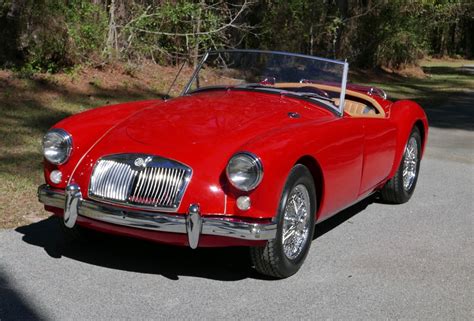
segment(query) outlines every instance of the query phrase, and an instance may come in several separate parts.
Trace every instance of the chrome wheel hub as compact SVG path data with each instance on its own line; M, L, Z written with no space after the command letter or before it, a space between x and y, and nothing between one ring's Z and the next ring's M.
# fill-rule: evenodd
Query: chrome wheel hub
M418 145L415 137L411 137L408 142L406 147L404 156L403 173L403 186L406 191L410 190L415 180L417 172L418 158Z
M290 259L295 259L302 251L306 243L309 236L310 226L310 199L308 190L304 185L300 184L293 188L289 195L287 203L284 210L282 243L285 256Z

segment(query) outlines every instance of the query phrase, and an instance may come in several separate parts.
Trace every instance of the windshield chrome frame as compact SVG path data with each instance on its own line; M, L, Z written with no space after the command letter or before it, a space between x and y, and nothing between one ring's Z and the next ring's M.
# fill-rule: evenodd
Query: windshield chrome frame
M339 116L342 116L344 111L346 89L347 83L349 65L347 61L348 60L342 61L332 59L324 58L301 54L278 51L259 50L247 49L230 49L226 50L225 49L221 50L210 50L206 52L194 71L189 81L182 92L181 96L187 95L199 72L206 61L210 54L217 54L227 52L239 52L271 54L292 56L296 57L322 61L325 62L338 64L343 66L343 72L341 84L341 90L339 100L339 106L334 107Z

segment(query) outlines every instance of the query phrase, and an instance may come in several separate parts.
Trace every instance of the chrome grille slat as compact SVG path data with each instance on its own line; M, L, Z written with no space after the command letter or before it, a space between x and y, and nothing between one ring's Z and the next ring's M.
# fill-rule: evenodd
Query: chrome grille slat
M146 203L149 204L153 204L153 200L152 197L154 190L155 182L154 176L155 178L156 168L150 168L149 179L150 184L149 185L149 189L146 195Z
M172 194L174 195L174 196L172 200L173 203L176 202L176 199L178 195L178 191L179 191L181 184L182 186L182 181L184 177L184 172L180 172L178 177L177 179L175 188Z
M174 174L174 169L171 169L168 178L167 189L164 200L163 201L164 204L168 204L168 201L171 189L172 189L173 178Z
M137 199L141 191L143 185L144 179L145 176L143 171L139 173L139 178L136 186L135 189L133 196L136 200Z
M161 176L162 178L163 169L161 168L159 168L156 175L156 182L157 182L155 190L152 197L153 197L154 203L158 203L158 199L157 197L160 190L160 188L162 185Z
M158 171L156 179L157 179L157 185L153 195L154 202L157 203L158 203L158 194L162 185L161 177L162 177L163 172L163 168L159 168Z
M127 204L133 206L148 208L152 210L177 210L181 201L183 194L192 174L192 170L187 166L178 162L157 156L138 154L118 154L105 157L97 161L94 167L90 182L89 191L89 197L95 198L108 202Z
M127 195L132 191L131 187L132 187L131 183L133 182L137 174L137 172L132 170L133 169L129 168L129 172L132 174L130 176L129 174L123 186L123 192L126 196Z
M140 202L144 202L145 196L149 187L149 169L147 168L145 168L144 173L144 185L142 190L140 196L139 196L141 200Z
M118 165L117 163L113 163L110 170L107 174L105 178L106 180L105 196L109 198L114 198L110 195L112 191L112 186L114 183L114 174L116 173L116 169Z
M170 168L169 173L167 176L166 186L166 190L164 194L164 199L162 201L165 205L166 203L166 199L168 198L171 187L171 182L173 173L173 169L171 169Z
M145 198L148 193L150 186L150 175L151 169L149 168L145 168L144 172L146 173L144 174L146 178L145 181L145 186L143 190L143 194L141 195L142 199L141 203L142 202L146 204L146 198Z
M127 178L131 176L129 172L128 171L128 165L124 164L122 164L121 167L122 167L121 176L119 181L119 185L117 191L119 196L120 195L121 196L121 200L125 200L126 198L126 194L124 193L125 189L125 182L127 179Z
M166 174L168 170L167 168L163 168L163 173L161 175L161 180L162 184L160 186L159 192L160 190L160 192L156 198L158 201L159 202L161 203L161 199L163 196L163 192L165 191L166 181Z
M124 168L124 164L119 164L117 167L117 172L116 185L114 186L112 194L113 198L122 200L120 198L120 190L122 187L122 183Z
M167 204L170 204L174 195L173 196L174 189L175 191L175 186L177 182L176 181L178 176L178 172L175 168L173 171L174 172L171 179L170 190L169 195L166 201Z

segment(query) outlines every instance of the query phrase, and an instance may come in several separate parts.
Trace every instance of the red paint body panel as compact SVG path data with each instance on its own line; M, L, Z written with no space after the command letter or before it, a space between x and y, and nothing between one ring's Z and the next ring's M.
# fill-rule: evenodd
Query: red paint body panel
M185 215L190 203L199 203L203 216L210 215L233 216L261 219L272 219L276 214L280 197L289 171L303 157L310 157L319 165L323 177L322 190L317 192L322 196L317 213L318 220L324 219L347 207L376 189L393 176L403 153L407 137L417 121L421 122L427 140L427 122L425 113L416 103L403 101L394 104L377 96L370 96L379 102L386 113L386 118L354 118L347 115L340 117L331 111L312 102L271 93L239 90L218 90L203 92L166 101L150 101L124 104L96 109L66 119L54 126L67 130L73 137L74 150L70 159L66 164L58 167L46 163L45 174L47 183L55 187L65 188L66 182L56 185L49 181L48 175L52 169L59 168L69 180L80 185L82 191L87 191L93 166L99 158L106 155L122 153L141 153L152 154L176 160L193 168L193 174L177 213ZM238 191L230 186L225 175L225 168L232 155L240 151L248 151L260 156L264 167L264 176L262 182L255 190L246 193ZM79 224L109 233L116 233L174 244L187 245L186 235L176 235L139 230L103 223L81 217ZM206 237L206 246L242 245L242 240ZM240 211L235 204L236 197L243 194L250 195L253 207L247 211ZM288 112L297 112L300 118L288 118Z
M394 175L400 163L407 140L413 128L417 122L421 123L421 127L423 130L423 136L424 142L422 148L422 153L423 155L426 146L426 142L428 135L428 122L427 117L423 109L415 102L407 100L402 100L394 103L390 108L390 120L397 128L395 159L394 158L392 169L389 175L390 178Z

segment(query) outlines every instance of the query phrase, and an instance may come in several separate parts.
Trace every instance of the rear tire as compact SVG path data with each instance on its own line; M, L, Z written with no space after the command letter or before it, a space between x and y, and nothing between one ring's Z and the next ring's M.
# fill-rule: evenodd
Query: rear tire
M412 196L416 186L420 167L421 145L422 142L420 132L418 128L414 127L408 139L403 156L398 169L393 178L389 180L381 190L381 196L383 201L394 204L401 204L407 202Z
M250 249L251 259L255 269L260 273L269 276L277 278L286 278L296 273L302 265L309 251L313 237L315 225L316 199L316 191L312 176L309 170L304 165L296 165L291 171L286 182L281 198L277 217L278 225L276 238L267 242L266 247L255 247Z

